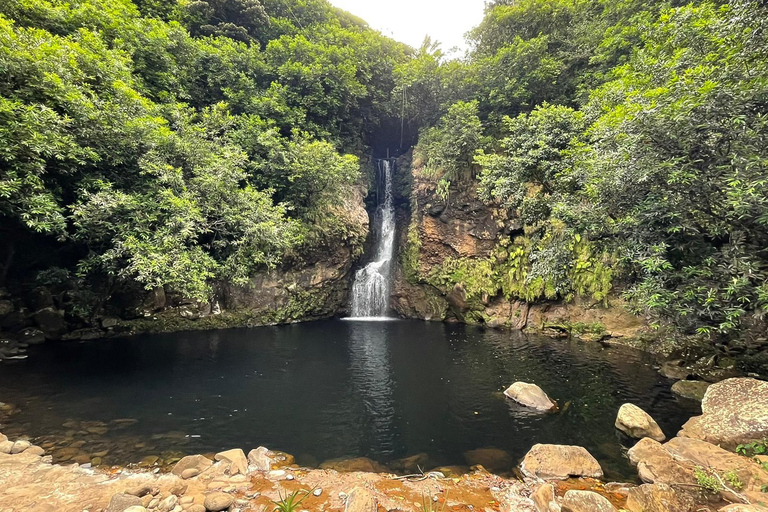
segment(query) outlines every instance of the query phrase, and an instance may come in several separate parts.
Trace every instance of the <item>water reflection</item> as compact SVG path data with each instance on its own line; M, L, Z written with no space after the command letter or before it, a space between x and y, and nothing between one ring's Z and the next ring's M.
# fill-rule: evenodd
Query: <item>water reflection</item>
M688 402L678 402L669 390L671 382L654 372L646 355L634 351L566 340L415 321L373 322L328 321L289 326L140 336L135 338L33 347L29 360L4 368L0 378L0 400L20 405L20 413L0 421L0 431L67 439L92 453L109 448L108 463L127 463L170 450L199 454L237 447L247 450L262 445L321 461L342 456L368 456L383 462L424 452L438 464L464 464L464 451L495 446L520 459L533 443L579 444L588 448L603 464L608 475L634 474L623 458L613 425L619 405L630 401L650 412L667 434L674 434L697 409ZM507 401L500 392L517 379L537 383L562 406L557 414L533 415ZM106 434L89 434L82 421L106 423ZM114 420L126 418L137 420L119 429L111 426Z
M393 384L391 374L388 340L390 336L389 330L391 322L378 322L374 324L350 321L345 323L348 327L348 343L350 358L350 374L355 389L365 408L365 424L362 426L371 442L370 453L380 460L390 458L395 450L395 430L394 419L395 409L392 393Z

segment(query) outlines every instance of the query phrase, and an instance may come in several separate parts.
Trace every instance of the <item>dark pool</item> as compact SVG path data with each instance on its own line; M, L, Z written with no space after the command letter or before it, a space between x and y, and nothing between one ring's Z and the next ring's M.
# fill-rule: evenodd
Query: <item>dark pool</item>
M693 414L698 413L697 404L676 399L670 392L671 382L654 371L650 356L633 350L591 343L419 321L363 322L333 320L286 326L152 335L78 343L49 344L32 351L28 360L0 367L0 401L15 405L14 413L1 416L0 432L28 434L65 459L78 454L96 454L112 465L137 462L147 455L214 452L235 447L247 450L262 445L296 455L300 462L311 464L342 456L366 456L383 463L425 451L438 464L465 464L463 452L483 447L495 447L509 452L516 461L535 443L575 444L584 446L600 460L609 479L634 475L624 459L620 437L612 425L620 404L630 401L648 411L670 436ZM559 414L533 415L504 398L499 392L516 380L537 383L562 406Z

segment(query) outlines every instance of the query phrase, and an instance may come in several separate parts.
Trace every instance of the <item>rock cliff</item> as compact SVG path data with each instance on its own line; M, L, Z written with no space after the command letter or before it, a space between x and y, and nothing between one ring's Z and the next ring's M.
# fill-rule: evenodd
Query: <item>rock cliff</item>
M528 296L525 272L515 265L523 250L526 235L522 221L484 203L478 196L475 183L452 185L444 197L438 193L436 181L427 175L417 160L411 163L409 154L399 160L399 170L409 173L409 213L403 214L399 238L400 264L393 289L392 307L402 317L417 318L559 333L567 333L593 338L637 336L644 327L644 322L627 311L623 300L612 289L608 265L595 265L592 271L584 273L588 278L599 282L591 289L598 289L599 293L550 298Z

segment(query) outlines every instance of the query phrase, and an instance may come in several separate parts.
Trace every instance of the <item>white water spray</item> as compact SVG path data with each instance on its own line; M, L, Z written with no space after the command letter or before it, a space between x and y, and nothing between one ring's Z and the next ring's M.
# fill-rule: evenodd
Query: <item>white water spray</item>
M352 291L352 316L368 318L387 318L389 310L389 301L391 286L391 276L395 234L395 215L392 190L392 172L393 168L391 160L379 160L379 172L384 184L384 201L377 209L375 214L376 232L375 255L374 260L356 273Z

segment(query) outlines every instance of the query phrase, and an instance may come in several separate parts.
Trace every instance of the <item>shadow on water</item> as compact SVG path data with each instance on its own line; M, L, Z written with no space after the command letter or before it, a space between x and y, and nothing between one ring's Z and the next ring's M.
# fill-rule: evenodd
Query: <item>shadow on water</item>
M649 356L636 351L568 340L417 321L365 322L333 320L287 326L149 335L84 343L52 344L35 350L25 362L4 367L0 379L0 400L18 405L18 412L3 419L0 430L35 435L55 451L74 444L85 454L108 450L104 463L128 463L165 452L202 453L237 447L247 450L261 444L318 461L345 456L366 456L382 462L424 452L437 464L465 464L463 452L487 446L506 450L516 462L535 443L582 444L600 460L609 478L628 477L634 474L623 459L621 439L613 426L618 407L629 401L647 410L670 436L697 410L696 404L676 400L669 390L671 382L653 370ZM536 415L504 398L500 391L516 380L537 383L559 402L561 410L555 414ZM125 417L136 421L114 423Z

